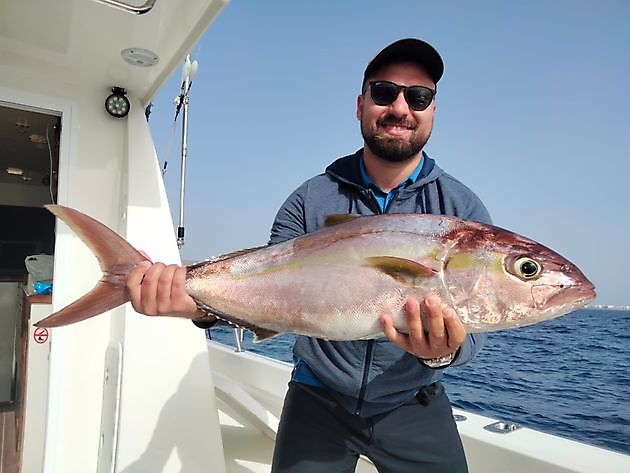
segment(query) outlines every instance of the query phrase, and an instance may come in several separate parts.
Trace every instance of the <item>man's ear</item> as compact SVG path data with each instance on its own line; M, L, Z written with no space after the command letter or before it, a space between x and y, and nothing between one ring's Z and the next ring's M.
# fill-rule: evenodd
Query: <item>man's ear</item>
M359 121L361 120L363 104L363 95L359 95L357 98L357 107L356 114L357 118Z

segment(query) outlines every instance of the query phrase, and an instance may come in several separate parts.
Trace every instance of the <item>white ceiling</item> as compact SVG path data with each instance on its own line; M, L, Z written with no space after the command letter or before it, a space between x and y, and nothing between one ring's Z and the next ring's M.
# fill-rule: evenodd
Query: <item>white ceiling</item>
M55 84L56 90L64 89L62 93L71 97L73 87L102 89L104 98L114 85L125 88L128 94L147 104L172 72L180 66L184 58L225 5L228 0L156 0L152 10L142 15L134 15L93 0L0 0L0 76L5 68L15 76ZM51 156L46 139L47 132L50 139L53 161L58 157L54 137L56 117L34 111L20 110L4 106L0 95L0 183L40 185L49 172ZM127 48L141 48L150 50L159 56L159 62L151 67L142 67L125 62L120 52ZM28 180L6 173L8 167L22 168ZM131 5L143 5L146 0L124 0Z
M157 0L153 9L144 15L134 15L92 0L0 0L0 65L22 70L27 75L42 74L68 84L89 83L108 91L115 84L122 87L146 105L160 87L177 67L225 5L228 0ZM159 63L152 67L140 67L126 63L121 56L121 51L128 48L141 48L150 50L159 56ZM143 4L138 0L130 0L130 4Z

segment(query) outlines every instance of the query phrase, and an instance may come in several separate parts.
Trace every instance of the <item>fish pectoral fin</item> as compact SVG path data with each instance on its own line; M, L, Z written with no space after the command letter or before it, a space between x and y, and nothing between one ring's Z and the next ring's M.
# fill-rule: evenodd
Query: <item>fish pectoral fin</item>
M412 260L391 256L375 256L364 258L371 266L388 275L407 286L414 287L418 286L418 280L437 276L439 272L434 269Z
M338 225L355 220L362 217L360 215L346 214L332 214L326 216L324 223L326 227L330 227Z

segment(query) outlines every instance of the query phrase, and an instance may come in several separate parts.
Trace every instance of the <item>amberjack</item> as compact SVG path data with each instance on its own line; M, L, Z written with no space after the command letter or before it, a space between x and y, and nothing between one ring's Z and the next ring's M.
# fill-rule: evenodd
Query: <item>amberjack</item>
M532 240L501 228L450 216L422 214L384 214L371 216L338 215L327 217L325 228L281 243L237 251L187 266L186 291L206 314L254 331L259 341L286 331L331 340L353 340L377 338L383 335L380 320L381 314L390 314L396 330L407 331L406 300L411 297L421 300L433 293L454 309L469 332L481 332L525 326L566 314L585 305L595 298L595 287L574 264L550 249ZM102 313L129 301L126 280L133 266L149 259L106 226L77 210L57 205L46 205L48 209L70 227L96 255L104 275L91 291L76 301L37 323L38 327L56 327L77 322Z

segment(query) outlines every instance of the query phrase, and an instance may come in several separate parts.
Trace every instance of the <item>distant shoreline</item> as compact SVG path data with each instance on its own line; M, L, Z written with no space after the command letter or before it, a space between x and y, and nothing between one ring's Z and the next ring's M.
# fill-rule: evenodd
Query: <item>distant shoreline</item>
M602 304L600 305L591 305L584 307L584 309L603 310L622 311L626 311L630 310L630 305L619 306Z

